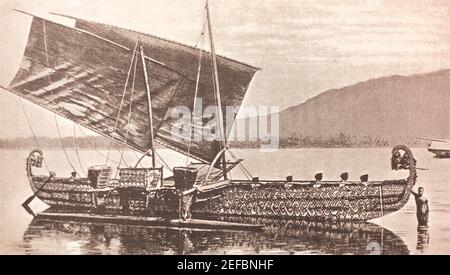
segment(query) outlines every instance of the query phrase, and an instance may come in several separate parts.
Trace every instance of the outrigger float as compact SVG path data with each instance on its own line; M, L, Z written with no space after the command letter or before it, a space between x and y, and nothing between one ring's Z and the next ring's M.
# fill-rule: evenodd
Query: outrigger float
M293 180L291 176L283 180L263 180L252 176L228 148L223 113L226 106L240 107L250 82L258 68L215 54L209 9L206 2L205 20L199 42L203 45L206 31L209 35L210 52L204 51L202 47L193 47L153 36L107 25L70 17L76 21L75 28L59 24L34 15L27 45L21 67L7 90L56 114L68 119L142 155L134 167L121 167L119 162L116 176L108 163L109 151L104 165L90 167L83 178L75 172L69 177L59 177L49 170L49 175L37 175L34 170L45 165L43 152L38 149L32 151L26 161L26 171L34 195L60 213L60 217L118 217L132 221L136 217L160 217L183 220L194 218L246 217L261 218L330 221L362 221L374 219L399 210L407 203L416 178L416 164L412 153L405 145L393 148L391 162L393 170L409 170L409 176L404 179L379 181L369 181L367 176L362 176L360 181L348 181L348 173L343 173L340 181L322 181L322 174L317 174L314 180ZM187 106L192 110L204 111L207 106L217 106L217 114L210 119L192 117L188 139L174 135L172 128L180 123L179 117L172 117L171 112L178 106ZM156 165L158 155L154 142L199 161L183 167L167 167L174 175L169 177L163 175L164 168ZM216 128L220 138L212 141L192 138L209 127ZM229 172L237 166L241 167L248 179L238 180L228 178ZM152 167L144 168L139 166L144 156L152 157ZM232 156L233 161L227 160L227 154ZM196 104L200 98L203 104Z

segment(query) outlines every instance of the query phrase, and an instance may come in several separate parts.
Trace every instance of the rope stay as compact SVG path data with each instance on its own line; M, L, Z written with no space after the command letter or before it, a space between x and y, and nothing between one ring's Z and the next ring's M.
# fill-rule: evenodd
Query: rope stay
M215 45L210 13L209 5L209 1L207 0L205 7L207 16L206 16L208 27L208 31L210 46L211 63L212 67L212 77L213 81L214 93L217 105L217 115L216 113L217 126L216 130L219 131L219 136L220 138L219 142L221 150L227 148L226 134L226 130L224 126L224 122L222 106L221 99L220 86L219 79L218 68L215 50ZM227 180L227 164L225 151L222 156L222 162L223 178ZM216 134L217 137L217 131Z
M30 130L34 139L35 143L39 150L41 147L38 140L36 135L34 131L29 117L26 111L23 100L22 98L19 98L23 112ZM43 159L44 165L48 173L50 172L50 170L48 166L45 158Z
M211 21L209 6L209 2L210 1L206 0L205 10L206 10L206 19L208 26L208 33L210 45L211 64L213 69L212 70L212 77L213 81L214 93L217 105L217 112L216 116L217 120L217 129L219 132L222 149L225 149L227 146L226 135L226 131L223 124L224 123L222 107L221 100L220 86L219 79L217 62L216 58L214 38ZM223 159L224 163L226 162L225 155L223 155ZM225 169L227 167L222 167Z
M159 153L155 151L155 156L156 156L162 161L158 161L155 157L155 161L164 166L170 171L173 172L173 171L170 167L159 154ZM142 168L142 164L141 163L143 159L147 156L148 156L148 154L152 152L152 149L150 149L146 152L139 158L138 159L137 163L135 164L135 168L139 167L138 166L139 164Z
M137 72L137 67L138 59L137 57L138 53L137 48L140 42L140 40L138 37L137 41L132 59L132 63L130 65L129 73L127 77L127 82L125 86L123 98L125 97L126 89L127 89L129 80L131 76L131 68L133 68L133 76L131 86L130 99L126 131L125 135L125 146L128 141L129 130L129 126L131 122L133 116L132 109L132 105L134 97L135 88ZM164 166L169 170L172 171L170 167L159 154L155 150L155 154L161 161L156 161ZM122 162L123 161L127 167L128 165L124 157L125 147L124 146L120 154L120 159L118 165L119 168ZM138 160L138 165L143 166L141 162L142 158L140 160L137 154L133 149L134 154ZM117 176L118 169L116 170L116 178ZM148 154L144 154L144 158L145 156ZM124 100L122 100L122 105ZM122 106L121 105L120 109L121 110Z
M240 162L239 161L238 165L243 172L246 177L250 180L254 178L253 177L245 166ZM230 154L234 161L238 162L239 160L234 154L230 148L228 151Z
M72 170L78 174L78 173L70 159L66 149L63 143L63 141L59 125L58 120L56 115L55 113L54 118L55 124L58 135L60 141L61 147L67 160L69 165L72 169Z
M164 165L169 171L173 172L173 171L170 167L164 160L160 155L159 153L155 151L155 155L159 158L161 162L158 161L159 163Z
M200 36L196 46L196 48L199 42L200 42L199 60L198 65L198 69L196 78L196 82L194 95L194 99L192 111L191 121L190 121L192 129L190 129L189 134L190 134L189 139L186 162L186 166L187 168L190 156L190 152L192 144L192 140L195 129L196 121L195 115L196 109L196 102L198 94L200 78L201 74L202 64L203 52L205 39L206 19L206 10L205 13L205 19L203 22L203 24Z
M99 155L103 158L105 159L107 158L106 155L102 154L96 147L89 139L88 137L83 130L79 125L77 125L84 138L86 138L87 143L88 142L90 149L92 149ZM120 161L110 158L110 161L113 162L117 163Z
M84 168L83 167L80 156L78 148L77 136L76 129L76 123L73 123L73 125L74 135L73 133L74 139L75 150L77 157L77 159L82 172L85 177L87 176L87 175Z
M133 63L135 59L136 54L138 45L139 44L139 40L138 40L135 45L132 56L130 64L127 75L126 81L124 87L120 105L119 108L116 120L114 126L113 133L116 132L118 124L124 101L130 78L131 72L133 67ZM107 166L112 147L114 141L112 138L109 145L109 147L105 164L105 166Z
M136 151L133 150L134 156L135 156L137 161L139 161L139 157ZM139 165L142 169L143 167L143 166L141 162L139 162Z
M202 30L198 38L196 43L195 44L195 48L199 49L198 48L198 44L204 39L205 29L206 31L206 27L207 13L205 8L204 12L204 16L203 21ZM199 48L200 51L204 51L204 49L203 48Z
M194 127L195 117L196 101L198 90L202 65L202 60L204 48L205 36L206 29L208 21L208 8L206 5L205 10L205 14L201 33L197 41L196 48L200 42L200 49L198 69L194 98L193 110L193 114L191 119L191 123ZM253 178L249 171L245 167L228 147L227 142L225 138L222 139L224 140L220 143L223 151L226 147L234 161L239 163L238 165L248 179L252 179ZM220 103L219 95L217 91L216 85L213 85L213 90L215 101L219 108L221 108ZM190 136L187 157L186 162L186 166L188 165L188 161L190 156L191 143L192 139L192 131L190 131ZM213 69L211 72L214 83L216 79ZM218 125L217 131L221 131L221 125ZM214 62L211 58L211 66L214 67ZM211 31L208 26L209 35L212 36ZM226 133L220 133L221 135ZM219 117L219 123L220 123Z
M123 160L124 161L126 166L128 166L128 165L123 157L126 148L127 140L128 142L129 127L131 122L132 114L132 108L133 98L135 90L136 73L137 69L137 60L136 55L137 53L135 51L135 56L133 57L134 61L133 78L131 86L130 98L129 103L129 109L127 122L126 129L124 145L120 155L119 164L118 162L118 166L119 168L121 164ZM117 177L118 171L119 171L117 168L115 177Z
M74 166L69 157L66 149L63 143L62 137L58 121L57 115L55 113L54 115L54 119L57 132L61 147L63 151L67 161L69 165L76 174L78 175L78 173ZM44 19L43 24L44 45L45 54L46 58L47 66L50 67L49 57L48 53L48 49L46 31L46 23ZM49 85L53 84L52 83L51 76L49 72L48 77ZM54 103L53 95L53 91L51 90L50 89L50 93L52 97L51 102Z

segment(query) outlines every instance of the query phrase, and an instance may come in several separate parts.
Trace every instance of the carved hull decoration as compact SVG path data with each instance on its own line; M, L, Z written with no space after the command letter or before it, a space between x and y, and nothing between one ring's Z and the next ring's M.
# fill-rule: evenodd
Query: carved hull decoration
M412 188L416 180L416 162L410 150L404 146L398 146L393 149L391 162L393 170L409 170L410 174L407 179L365 182L343 181L271 181L224 180L201 186L188 186L186 190L177 189L173 184L158 183L154 176L147 186L123 185L125 179L111 180L102 188L95 188L90 179L78 179L38 176L33 175L31 167L36 165L36 159L42 160L43 156L41 150L33 150L27 160L27 174L32 189L39 199L56 209L62 209L66 212L97 213L113 215L152 216L159 215L179 217L186 219L192 216L205 217L243 217L269 219L283 219L329 221L364 221L374 219L399 210L408 202Z

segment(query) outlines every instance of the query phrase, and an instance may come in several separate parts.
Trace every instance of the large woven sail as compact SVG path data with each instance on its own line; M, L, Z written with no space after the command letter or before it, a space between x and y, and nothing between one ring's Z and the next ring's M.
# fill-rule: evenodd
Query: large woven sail
M187 154L188 150L192 157L205 162L211 162L221 148L216 141L181 139L174 135L173 127L179 124L179 118L171 118L172 110L180 106L193 107L199 53L197 49L166 40L106 25L78 20L75 29L55 23L34 16L32 23L28 41L20 69L8 88L13 92L25 98L100 134L113 139L141 152L150 150L150 135L148 109L142 65L139 57L136 68L135 89L132 101L130 87L126 92L120 115L119 109L133 53L133 49L139 36L142 42L146 57L146 63L150 86L155 140L174 150ZM226 106L240 106L249 84L257 68L219 56L218 64L223 112ZM211 66L209 54L205 54L199 83L198 96L202 101L203 109L216 104L211 73ZM204 118L193 130L197 132L214 124L214 120ZM132 116L128 124L129 112Z

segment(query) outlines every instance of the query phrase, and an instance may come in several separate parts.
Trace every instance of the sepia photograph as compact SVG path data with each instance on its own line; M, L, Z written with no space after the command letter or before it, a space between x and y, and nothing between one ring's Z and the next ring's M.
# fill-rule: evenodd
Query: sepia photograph
M266 256L257 260L194 261L186 257L172 266L178 270L272 270L277 268L277 255L450 255L450 2L446 0L171 0L2 0L0 6L0 254L7 255L214 255Z

